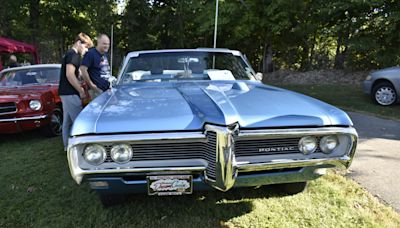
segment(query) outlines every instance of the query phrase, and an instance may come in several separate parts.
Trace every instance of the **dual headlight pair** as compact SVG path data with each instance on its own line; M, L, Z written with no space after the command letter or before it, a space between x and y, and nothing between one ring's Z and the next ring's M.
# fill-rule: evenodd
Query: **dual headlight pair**
M314 136L305 136L307 137L302 137L299 142L299 149L303 154L307 155L312 153L315 152L318 146L318 139ZM335 135L327 135L329 136L324 136L320 139L319 144L322 153L328 154L332 153L339 144L338 137Z
M102 145L96 144L92 144L85 147L83 154L84 159L90 164L93 165L99 165L103 163L107 158L107 154L106 150ZM121 164L126 163L130 161L133 155L133 151L130 145L126 144L115 144L117 145L113 145L110 151L110 156L113 161Z

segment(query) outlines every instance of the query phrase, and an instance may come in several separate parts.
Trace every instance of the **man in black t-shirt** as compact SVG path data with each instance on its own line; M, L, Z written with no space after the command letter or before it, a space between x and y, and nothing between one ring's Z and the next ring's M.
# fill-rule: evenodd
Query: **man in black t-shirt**
M64 150L66 151L68 143L68 139L72 125L74 121L82 109L82 104L81 99L85 99L85 91L81 84L79 80L79 69L81 62L81 56L84 55L88 48L93 45L92 41L89 36L81 32L76 38L72 48L67 51L62 60L62 65L60 73L60 80L58 92L60 96L62 102L63 112L63 122L62 135L64 146Z

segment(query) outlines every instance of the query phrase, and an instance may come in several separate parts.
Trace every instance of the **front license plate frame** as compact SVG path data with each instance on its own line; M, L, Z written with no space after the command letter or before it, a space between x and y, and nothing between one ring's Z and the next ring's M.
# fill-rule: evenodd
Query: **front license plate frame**
M147 182L148 195L166 196L173 195L183 195L192 194L193 190L193 179L192 175L158 175L156 176L146 176Z

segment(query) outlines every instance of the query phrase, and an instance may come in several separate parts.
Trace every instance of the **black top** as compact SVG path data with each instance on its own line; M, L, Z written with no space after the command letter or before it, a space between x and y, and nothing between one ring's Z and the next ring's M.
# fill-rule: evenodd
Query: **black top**
M9 68L19 67L20 65L16 62L12 62L11 64L10 62Z
M66 75L66 65L69 64L73 64L75 67L75 74L77 78L79 75L79 70L81 59L80 60L80 55L72 49L69 49L64 56L62 60L62 65L60 73L60 80L59 87L58 91L59 95L79 95L79 93L69 82Z

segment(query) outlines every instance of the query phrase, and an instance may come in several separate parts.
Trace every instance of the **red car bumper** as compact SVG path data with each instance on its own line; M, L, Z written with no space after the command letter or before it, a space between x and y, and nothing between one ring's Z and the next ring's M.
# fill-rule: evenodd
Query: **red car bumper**
M43 115L28 116L24 117L19 117L0 119L0 134L11 134L36 129L46 125L49 124L50 120L49 121L48 115L43 114Z

